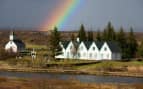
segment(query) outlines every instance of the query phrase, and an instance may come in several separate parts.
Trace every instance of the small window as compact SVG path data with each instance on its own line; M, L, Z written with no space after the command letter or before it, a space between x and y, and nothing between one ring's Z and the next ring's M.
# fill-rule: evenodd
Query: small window
M104 51L107 51L107 48L105 46Z
M93 47L93 50L95 50L95 47Z
M80 57L80 53L78 53L78 57Z
M109 58L109 54L107 54L107 58Z
M83 50L83 47L81 45L80 50Z
M72 46L70 46L70 49L72 49Z
M90 53L90 58L92 58L92 53Z
M67 52L67 56L69 59L69 52Z

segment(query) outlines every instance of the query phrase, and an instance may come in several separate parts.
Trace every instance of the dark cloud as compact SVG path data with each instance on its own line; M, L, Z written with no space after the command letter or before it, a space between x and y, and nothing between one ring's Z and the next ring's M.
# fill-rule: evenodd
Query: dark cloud
M142 24L143 22L143 17L142 19L143 13L143 0L81 0L80 4L76 7L76 9L71 11L71 16L70 14L66 22L63 27L63 29L77 29L80 24L83 23L85 24L87 28L102 28L106 25L108 21L112 21L112 22L115 26L116 27L120 27L121 25L127 28L128 28L131 26L135 27L136 28L143 28ZM21 27L37 27L42 24L45 20L46 19L51 19L47 17L53 12L57 12L59 11L55 11L57 5L61 4L62 2L64 5L64 1L67 1L65 0L0 0L0 27L14 27L12 26ZM57 14L54 15L58 15L58 12Z

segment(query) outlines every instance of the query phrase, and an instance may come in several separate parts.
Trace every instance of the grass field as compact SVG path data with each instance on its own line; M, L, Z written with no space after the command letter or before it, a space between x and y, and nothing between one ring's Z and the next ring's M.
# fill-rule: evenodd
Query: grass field
M38 48L42 49L46 49L47 48L46 45L38 45L34 44L26 43L26 48L29 48L40 49Z
M143 61L131 61L127 62L115 61L101 61L95 64L88 65L78 66L77 69L88 69L89 67L89 69L93 68L104 67L110 67L108 66L115 67L122 67L133 66L138 67L143 66Z

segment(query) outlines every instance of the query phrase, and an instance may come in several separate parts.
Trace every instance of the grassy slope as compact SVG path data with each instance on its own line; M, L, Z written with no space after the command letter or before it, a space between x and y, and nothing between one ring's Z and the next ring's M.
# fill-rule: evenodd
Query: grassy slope
M143 66L143 61L131 61L127 62L113 61L102 61L96 64L94 64L88 65L78 66L77 69L92 69L100 67L106 67L110 66L115 67L123 67L130 66L134 66L138 67L139 66Z
M37 49L41 48L46 49L47 48L46 45L39 45L28 43L26 43L26 48L32 48L36 49L39 48Z

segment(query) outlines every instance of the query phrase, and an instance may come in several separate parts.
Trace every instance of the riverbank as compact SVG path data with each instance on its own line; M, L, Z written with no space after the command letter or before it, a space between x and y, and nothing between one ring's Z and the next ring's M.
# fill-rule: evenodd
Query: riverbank
M57 73L75 74L98 75L115 76L138 77L143 77L143 61L132 61L128 62L114 61L99 61L101 62L93 61L81 61L77 60L73 61L70 60L66 61L50 62L43 67L44 66L40 66L35 63L34 67L29 63L27 63L27 60L22 60L14 61L12 60L7 62L5 61L0 61L0 71L4 71L21 72L40 72ZM31 65L26 65L29 64ZM28 62L30 62L29 60ZM37 63L39 63L38 61ZM10 63L11 62L13 63Z
M52 79L36 78L32 79L34 78L10 78L0 77L0 89L143 89L143 85L138 83L134 84L128 84L124 83L124 84L102 83L82 83L78 81L75 79L71 78L67 80L56 79Z
M136 73L122 72L112 72L98 71L89 71L75 70L70 70L56 69L48 69L34 68L0 68L0 71L4 71L15 72L39 72L37 73L42 72L40 73L44 72L47 73L45 72L50 73L55 73L70 74L81 74L90 75L94 75L109 76L118 76L133 77L143 77L143 74L141 73Z

